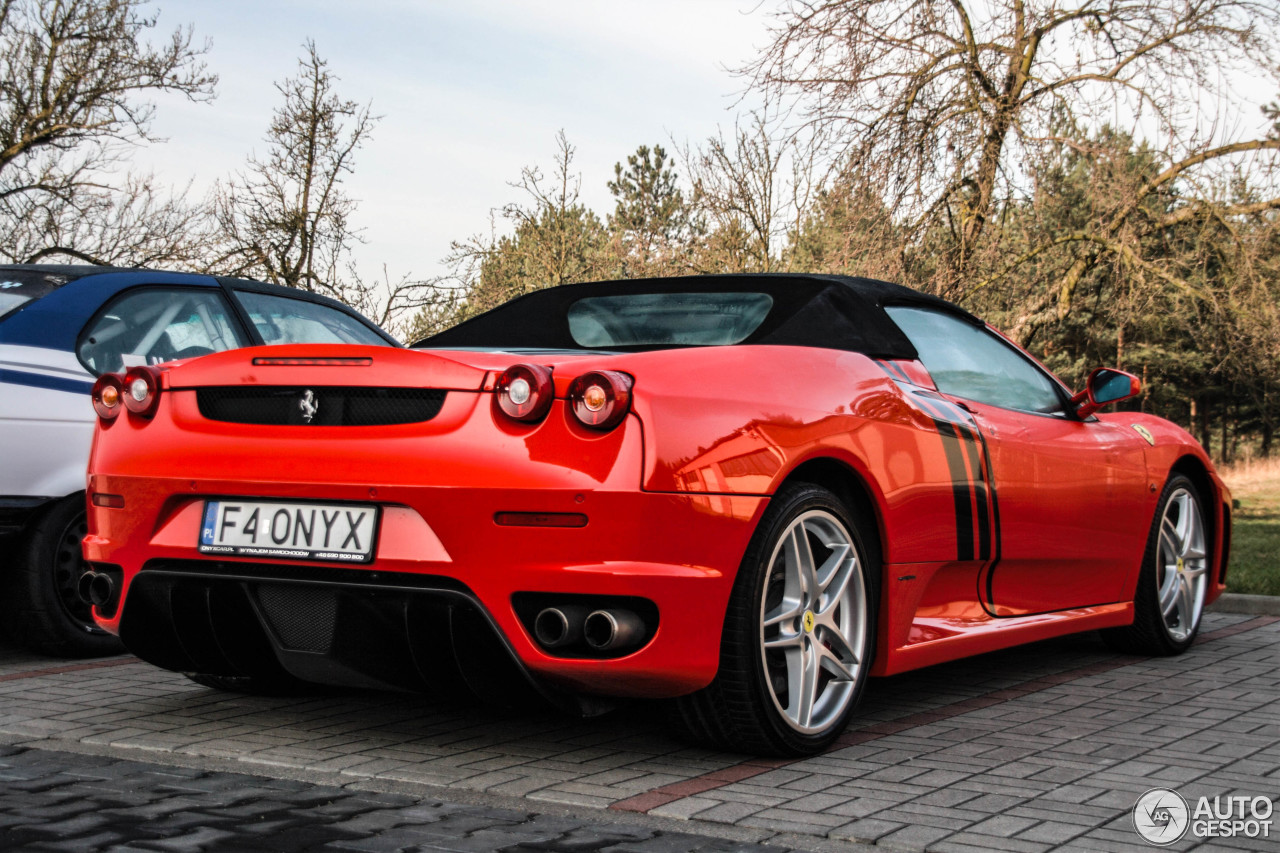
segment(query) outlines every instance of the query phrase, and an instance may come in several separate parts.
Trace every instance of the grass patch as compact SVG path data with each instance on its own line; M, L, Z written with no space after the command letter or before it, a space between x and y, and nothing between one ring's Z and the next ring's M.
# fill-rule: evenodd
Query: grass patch
M1230 565L1227 576L1228 591L1236 593L1274 595L1280 595L1280 459L1247 462L1227 468L1221 472L1239 506L1233 513L1233 536Z

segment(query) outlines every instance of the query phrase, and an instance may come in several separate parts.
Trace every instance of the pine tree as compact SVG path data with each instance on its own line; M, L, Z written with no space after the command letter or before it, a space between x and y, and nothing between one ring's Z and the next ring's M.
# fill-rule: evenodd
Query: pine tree
M660 275L673 271L687 250L691 221L690 212L676 174L662 146L640 145L635 154L627 156L627 168L620 163L615 164L615 178L607 184L616 201L615 209L608 222L609 228L619 241L621 272L623 276Z

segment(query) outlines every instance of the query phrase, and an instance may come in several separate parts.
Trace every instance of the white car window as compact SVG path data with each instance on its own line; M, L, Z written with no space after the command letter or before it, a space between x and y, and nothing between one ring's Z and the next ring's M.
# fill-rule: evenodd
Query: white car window
M109 302L77 339L77 355L82 364L94 374L119 371L133 365L150 364L193 357L245 346L249 343L232 318L229 305L219 292L205 289L150 287L125 292Z

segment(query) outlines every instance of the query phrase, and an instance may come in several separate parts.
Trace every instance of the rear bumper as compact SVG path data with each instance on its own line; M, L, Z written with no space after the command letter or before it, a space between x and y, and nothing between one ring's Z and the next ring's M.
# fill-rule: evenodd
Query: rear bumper
M124 477L96 474L91 489L124 497L125 509L93 507L85 558L99 567L119 567L120 598L96 620L141 657L170 670L256 675L243 661L263 658L304 681L451 691L461 684L484 696L490 688L470 683L502 668L492 662L501 656L550 689L599 695L660 697L686 694L708 684L718 667L721 628L736 571L767 498L658 494L640 492L407 486L304 486L246 482ZM204 501L210 496L244 495L377 502L383 513L375 561L363 566L207 557L196 550ZM522 593L609 598L623 596L647 600L658 610L656 632L640 649L611 659L551 654L532 639L527 608L522 618L513 598ZM583 512L590 522L582 528L510 527L494 523L496 512ZM293 614L274 614L264 597L293 601ZM441 674L435 663L455 659L457 671ZM469 661L463 647L484 650L480 661ZM297 642L313 634L322 640Z
M168 391L154 420L122 417L97 432L90 466L89 491L111 495L112 507L91 505L84 557L113 578L117 596L94 617L142 658L181 672L239 665L226 633L248 624L268 642L257 650L303 680L356 684L361 676L385 684L431 686L436 680L417 663L422 656L453 654L432 625L483 624L520 668L545 685L575 693L656 697L686 694L708 684L718 668L721 629L735 575L767 497L641 492L642 427L634 415L609 433L591 433L573 422L558 399L543 423L527 427L493 416L488 394L450 391L438 415L425 423L386 427L270 426L212 422L199 416L194 391ZM206 500L232 497L362 504L381 508L374 561L361 565L202 555L197 548ZM560 597L641 598L658 613L644 645L611 658L551 654L532 638L527 601ZM332 644L299 649L273 619L261 595L289 600ZM511 526L495 522L498 513L573 513L589 519L582 527Z
M387 495L376 561L362 567L204 557L195 549L205 495L168 496L151 524L134 511L94 508L95 532L85 539L85 554L90 563L122 567L121 600L111 619L96 611L101 626L120 635L132 652L167 669L249 675L237 661L247 659L225 635L249 629L260 634L276 663L298 678L324 683L372 684L439 689L440 679L420 667L422 656L455 656L455 646L436 633L439 625L465 624L467 636L487 628L510 658L542 682L575 692L627 696L670 696L691 692L710 682L718 665L721 627L736 570L765 499L619 493L559 496L559 500L586 511L591 520L585 528L515 528L495 525L495 512L531 509L547 512L548 493L425 489L414 495ZM657 631L643 647L616 659L561 657L540 648L512 600L520 593L598 597L638 597L653 603L658 613ZM155 481L96 477L95 488L123 495L130 510L158 485ZM286 626L274 619L261 594L286 592L298 603ZM288 636L312 633L330 638L320 643L295 643ZM244 493L251 484L237 483L223 494ZM479 671L457 658L466 674Z

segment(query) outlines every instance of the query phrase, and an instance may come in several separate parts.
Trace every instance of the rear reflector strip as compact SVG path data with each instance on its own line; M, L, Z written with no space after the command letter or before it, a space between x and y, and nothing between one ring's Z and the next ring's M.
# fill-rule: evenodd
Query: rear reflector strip
M123 496L119 495L100 493L92 493L92 502L94 506L113 508L123 508L125 504Z
M252 362L256 366L368 366L372 364L372 357L321 357L313 358L291 357L255 357Z
M494 515L495 523L502 526L556 527L565 528L580 528L587 526L588 520L586 514L574 513L544 513L522 512L499 512Z

